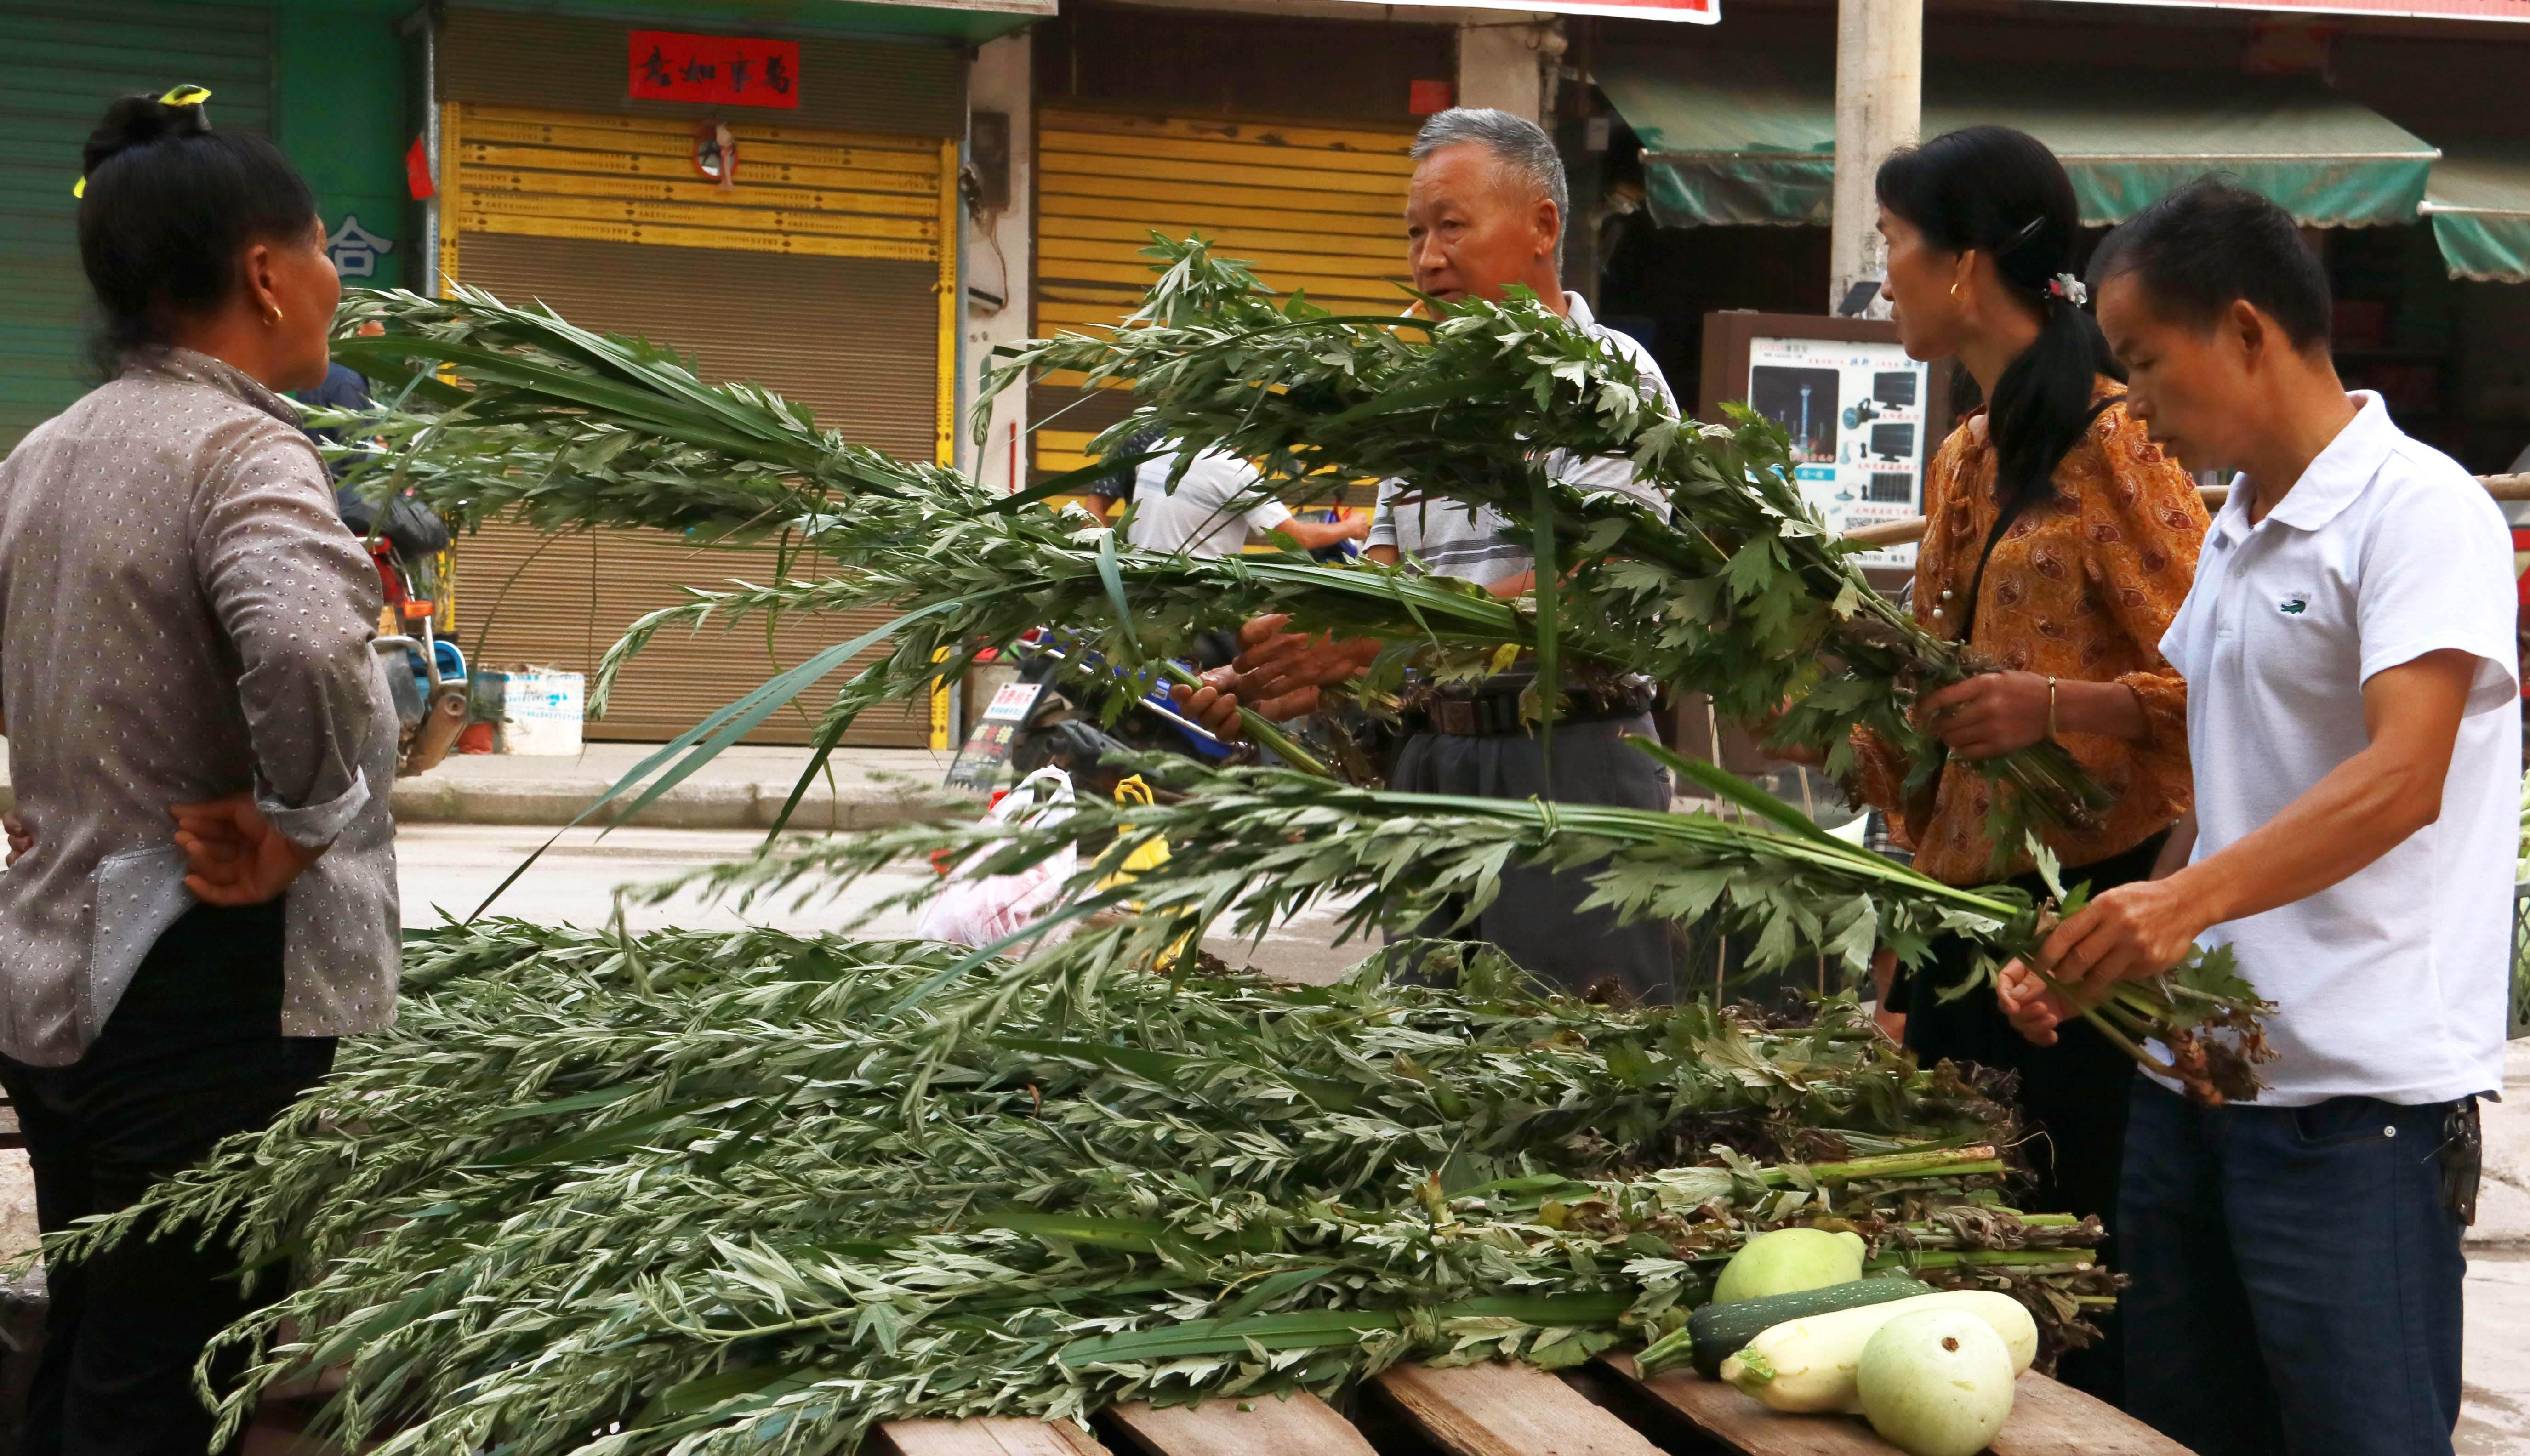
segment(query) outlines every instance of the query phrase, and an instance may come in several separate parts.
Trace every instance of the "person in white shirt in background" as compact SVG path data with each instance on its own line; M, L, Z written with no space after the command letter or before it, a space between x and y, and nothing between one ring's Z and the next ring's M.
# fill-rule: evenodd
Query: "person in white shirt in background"
M2178 963L2192 945L2228 946L2273 1011L2265 1091L2250 1105L2196 1106L2156 1078L2135 1083L2120 1187L2128 1410L2204 1456L2282 1452L2357 1456L2449 1452L2460 1393L2462 1237L2476 1180L2476 1099L2502 1087L2521 728L2510 544L2500 511L2460 465L2398 431L2376 394L2346 394L2330 359L2328 279L2288 214L2260 196L2210 180L2172 193L2111 236L2092 264L2102 327L2130 375L2127 411L2187 465L2240 470L2205 542L2193 586L2162 645L2186 680L2196 809L2176 827L2153 879L2109 890L2053 933L2039 958L2075 999ZM2071 1007L2017 964L1999 992L2022 1033L2045 1045Z
M1169 454L1139 462L1133 473L1126 539L1136 549L1215 560L1239 552L1251 537L1282 536L1307 550L1317 550L1347 540L1362 540L1371 526L1368 516L1354 516L1333 521L1301 520L1280 501L1259 491L1261 475L1251 463L1230 453L1217 450L1199 453L1173 483L1179 458Z

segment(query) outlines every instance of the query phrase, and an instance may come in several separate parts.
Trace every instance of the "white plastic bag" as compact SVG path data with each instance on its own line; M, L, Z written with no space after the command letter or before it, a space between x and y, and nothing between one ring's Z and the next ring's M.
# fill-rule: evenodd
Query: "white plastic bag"
M951 872L922 912L915 934L924 939L980 946L993 944L1024 930L1051 908L1063 887L1073 877L1077 852L1069 845L1018 874L986 877L973 873L973 867L991 855L989 850L975 852ZM985 813L986 823L1055 824L1072 813L1073 787L1064 771L1049 766L1033 772ZM1061 944L1074 927L1068 921L1049 929L1036 944Z

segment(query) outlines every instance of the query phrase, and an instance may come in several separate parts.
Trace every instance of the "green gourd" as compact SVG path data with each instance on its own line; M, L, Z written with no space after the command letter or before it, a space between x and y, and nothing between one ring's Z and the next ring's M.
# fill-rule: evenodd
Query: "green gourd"
M1785 1228L1762 1233L1748 1240L1729 1262L1715 1286L1714 1303L1763 1298L1860 1279L1867 1247L1859 1234L1808 1228Z

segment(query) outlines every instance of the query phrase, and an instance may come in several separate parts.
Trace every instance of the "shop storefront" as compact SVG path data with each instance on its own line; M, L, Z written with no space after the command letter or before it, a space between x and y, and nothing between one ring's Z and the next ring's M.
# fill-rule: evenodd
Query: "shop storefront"
M458 9L439 29L437 263L444 282L485 290L509 301L542 300L582 326L642 336L685 355L705 380L749 379L812 409L820 424L903 458L949 459L957 366L959 159L964 120L962 48L937 40L885 41L796 33L696 36L678 19L619 22ZM772 551L700 551L663 533L611 531L553 538L505 523L460 543L460 638L491 665L531 663L586 671L633 619L681 599L677 586L771 576ZM762 630L664 636L629 666L592 736L644 739L669 736L827 644L878 622L814 620ZM917 710L862 720L846 742L917 747L935 736L929 715ZM804 741L814 725L807 711L759 731L756 741Z
M403 284L412 250L401 167L403 127L399 16L411 8L401 0L287 0L259 4L137 0L101 9L70 0L15 0L0 9L0 275L9 281L8 306L0 312L0 452L94 384L93 320L77 255L74 196L82 145L109 98L131 92L161 93L181 82L207 87L214 126L270 135L289 152L314 187L337 266L352 283Z
M1926 8L1922 135L1987 121L2030 130L2066 159L2092 239L2189 178L2219 172L2274 197L2304 223L2338 291L2338 364L2350 386L2381 390L2407 428L2482 472L2506 469L2530 437L2530 291L2512 286L2530 278L2530 132L2509 100L2530 50L2530 27L2479 21L2328 18L2300 24L2190 6L2058 5L1999 16L1937 3ZM1667 27L1589 22L1575 46L1593 85L1574 94L1574 108L1597 117L1602 155L1575 153L1606 179L1583 218L1593 227L1602 317L1644 338L1681 384L1696 379L1706 315L1732 309L1820 313L1826 301L1828 194L1833 149L1833 31L1823 6L1744 0L1719 29L1679 39Z
M1036 331L1115 324L1136 305L1153 277L1139 252L1155 231L1177 239L1200 233L1225 255L1250 261L1265 284L1340 310L1396 311L1406 302L1402 212L1411 165L1407 153L1420 116L1451 104L1457 38L1452 25L1382 21L1293 20L1083 5L1036 33ZM1034 468L1047 474L1083 464L1086 441L1122 414L1123 399L1087 398L1059 379L1036 388Z

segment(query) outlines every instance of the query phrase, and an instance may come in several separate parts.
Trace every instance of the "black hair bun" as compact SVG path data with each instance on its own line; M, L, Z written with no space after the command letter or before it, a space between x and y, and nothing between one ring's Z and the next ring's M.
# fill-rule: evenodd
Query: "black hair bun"
M207 135L211 131L204 106L197 100L182 104L169 104L162 95L132 93L113 101L83 146L82 175L93 174L105 161L129 149L166 138ZM164 94L173 96L191 88L181 88Z

